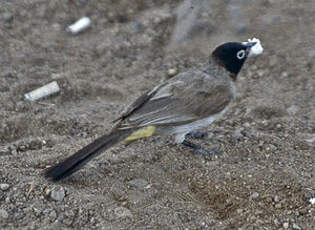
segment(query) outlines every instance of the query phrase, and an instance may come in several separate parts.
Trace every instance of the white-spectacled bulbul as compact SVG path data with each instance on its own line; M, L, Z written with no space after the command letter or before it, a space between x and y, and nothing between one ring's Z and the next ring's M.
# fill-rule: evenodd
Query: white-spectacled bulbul
M209 125L227 111L231 103L235 97L235 82L240 71L247 57L254 56L262 53L263 49L258 39L253 39L246 42L233 42L225 43L217 47L212 53L203 68L199 70L192 70L179 74L163 83L148 91L140 97L117 119L114 127L110 133L100 137L63 161L45 170L45 177L49 178L55 181L65 178L82 168L86 163L106 150L121 141L131 142L137 139L154 135L174 135L176 142L195 148L195 145L185 140L185 136L190 132Z

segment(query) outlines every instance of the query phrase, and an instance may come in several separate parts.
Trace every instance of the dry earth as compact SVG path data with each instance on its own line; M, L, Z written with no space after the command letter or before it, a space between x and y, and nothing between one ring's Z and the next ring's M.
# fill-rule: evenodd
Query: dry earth
M100 0L96 1L80 0L1 0L0 5L0 224L2 229L242 229L315 229L315 205L309 201L315 195L315 64L315 2L311 0L263 0L259 1L233 0L214 1L198 0L186 3L181 1L151 0ZM216 45L228 41L242 41L253 36L261 38L266 52L256 59L248 61L238 79L238 97L236 103L224 118L206 129L209 137L196 141L206 147L214 148L224 153L221 157L201 157L190 150L174 145L170 137L155 137L133 143L127 147L120 145L108 151L72 177L57 184L46 181L42 176L43 169L66 157L94 139L110 130L112 120L118 116L125 106L166 77L169 69L175 68L180 71L198 67ZM27 102L23 94L54 80L62 87L60 93L35 103ZM65 28L79 18L86 15L92 18L92 27L76 36L66 33Z

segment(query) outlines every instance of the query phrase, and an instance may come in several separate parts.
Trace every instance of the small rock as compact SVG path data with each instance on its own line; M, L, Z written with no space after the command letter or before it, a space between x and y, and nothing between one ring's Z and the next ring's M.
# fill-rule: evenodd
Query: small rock
M9 216L6 210L2 209L0 209L0 218L3 219L7 219Z
M279 195L278 197L277 194L274 198L274 200L277 204L280 200Z
M142 179L135 179L130 181L129 180L128 184L135 187L140 188L144 188L147 184L148 186L148 182L146 180Z
M301 227L295 223L294 223L292 227L293 229L297 230L301 230Z
M16 220L20 220L25 216L23 212L17 212L13 214L13 218Z
M263 213L263 211L261 210L256 210L255 213L256 217L258 215L262 215Z
M65 196L65 190L61 187L58 189L56 189L56 188L51 191L50 194L51 199L58 202L64 201L63 200Z
M3 183L5 184L0 184L0 189L3 191L5 191L9 189L10 185L8 184Z
M282 207L281 203L277 203L275 206L276 209L281 209Z
M42 211L41 210L37 208L33 208L33 212L36 217L39 217L42 213Z
M81 134L82 137L85 138L88 136L87 132L83 131Z
M244 137L243 136L243 135L240 129L236 129L232 134L233 137L239 140Z
M128 209L124 207L118 207L114 209L114 212L116 216L120 218L123 217L132 217L131 211Z
M57 218L57 214L55 210L53 210L49 213L49 217L51 221L53 221Z
M272 203L272 201L273 201L271 197L267 197L266 200L268 203Z
M287 78L288 77L288 73L286 72L282 72L281 75L282 77Z
M179 71L175 68L170 68L172 69L168 69L168 77L172 77L176 75L178 72Z
M283 227L284 229L288 229L289 227L289 223L285 222L284 224L283 222Z
M238 209L236 210L238 214L241 214L243 211L243 209Z
M251 194L253 195L250 196L250 199L255 200L259 197L259 193L255 192Z
M274 219L274 224L277 226L279 226L280 223L278 219Z

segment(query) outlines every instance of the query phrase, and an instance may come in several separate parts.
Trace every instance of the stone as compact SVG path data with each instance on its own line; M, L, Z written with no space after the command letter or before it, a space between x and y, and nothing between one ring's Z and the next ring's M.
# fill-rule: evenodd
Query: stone
M253 193L252 194L250 197L251 200L255 200L259 197L259 193L255 192Z
M9 216L6 210L2 209L0 209L0 218L3 219L7 219Z
M51 199L58 202L64 201L63 200L65 196L65 190L61 187L58 189L56 189L56 188L51 191L50 194Z
M9 189L10 185L8 184L2 183L4 184L0 184L0 189L3 191L5 191Z

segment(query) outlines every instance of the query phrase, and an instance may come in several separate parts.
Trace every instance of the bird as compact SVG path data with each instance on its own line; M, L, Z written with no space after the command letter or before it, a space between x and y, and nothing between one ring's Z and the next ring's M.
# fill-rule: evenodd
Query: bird
M239 73L248 57L256 56L264 52L259 39L254 38L244 42L227 42L216 47L204 64L198 69L193 69L180 73L173 77L159 84L146 92L132 103L114 122L114 126L110 132L98 138L69 157L53 166L45 169L44 174L46 178L55 182L68 177L80 169L91 160L115 145L123 141L128 144L139 139L156 135L173 135L176 143L185 145L202 153L207 153L212 154L212 151L207 151L186 139L186 135L201 128L206 127L219 118L228 110L236 95L236 89L235 82Z

